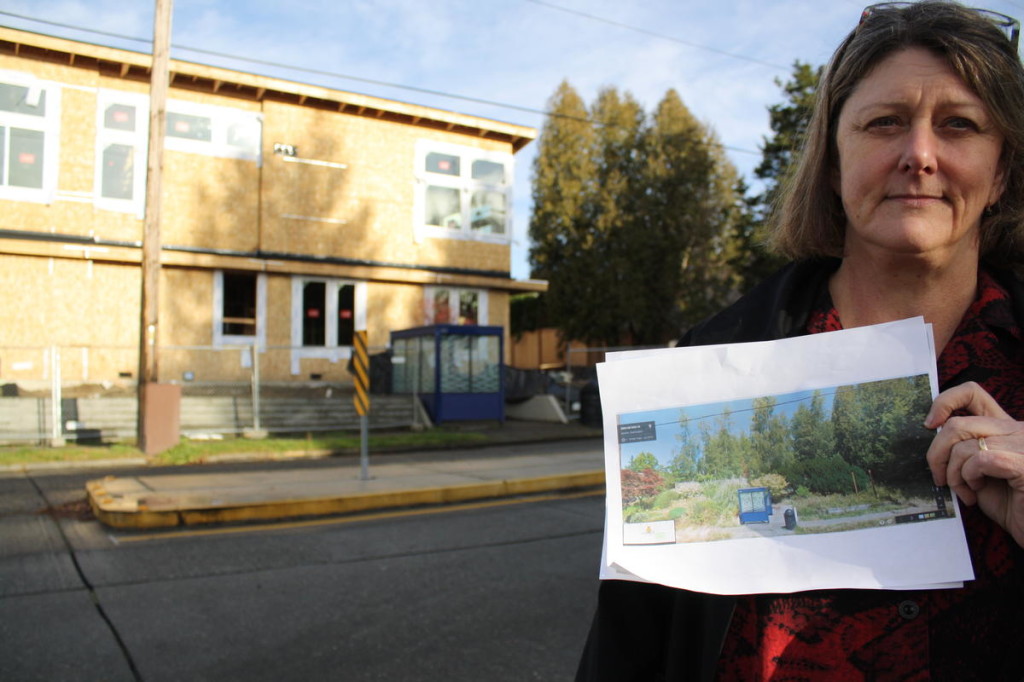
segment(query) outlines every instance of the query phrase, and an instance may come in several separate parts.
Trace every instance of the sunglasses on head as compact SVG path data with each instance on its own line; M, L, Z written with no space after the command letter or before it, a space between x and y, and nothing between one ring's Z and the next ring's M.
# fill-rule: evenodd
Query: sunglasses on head
M1013 46L1014 50L1018 50L1020 27L1018 19L996 12L979 8L964 8L976 13L991 22L1004 33ZM914 5L914 2L890 2L871 5L863 10L859 24L862 25L878 12L893 9L902 9Z

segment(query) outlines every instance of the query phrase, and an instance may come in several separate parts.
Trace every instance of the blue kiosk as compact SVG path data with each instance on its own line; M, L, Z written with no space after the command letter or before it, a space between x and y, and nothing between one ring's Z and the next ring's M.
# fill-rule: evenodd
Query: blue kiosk
M769 523L773 512L771 495L768 489L763 487L741 489L737 490L739 507L739 519L741 524L756 523Z
M494 326L433 325L391 332L392 362L392 389L394 393L417 394L434 423L465 420L504 420L503 328Z

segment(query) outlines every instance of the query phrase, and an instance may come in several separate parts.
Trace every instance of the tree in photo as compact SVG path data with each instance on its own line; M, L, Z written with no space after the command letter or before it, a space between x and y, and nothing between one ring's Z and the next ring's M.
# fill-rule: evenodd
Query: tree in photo
M658 471L659 467L659 463L655 455L649 452L641 452L632 457L627 468L632 471L637 472L641 472L647 469Z
M832 419L837 451L845 461L870 473L872 477L890 484L899 484L920 481L924 470L924 457L932 434L921 425L931 403L931 397L926 377L911 377L838 387L833 406Z
M693 433L690 427L690 419L682 409L678 421L679 429L675 437L677 445L674 456L669 466L669 472L675 481L686 481L694 479L697 475L699 470L700 446L697 435Z
M774 412L778 402L775 396L767 396L754 399L752 404L753 414L751 422L750 445L751 454L748 470L750 477L766 473L782 474L787 471L793 460L793 451L788 421L784 415Z
M624 506L634 505L643 501L651 501L654 497L665 489L667 484L663 476L653 469L648 468L641 471L634 471L630 469L622 469L620 473L621 477L621 493Z
M850 464L837 453L833 424L826 412L824 395L819 391L814 391L809 403L800 404L792 416L791 427L794 460L787 469L790 482L796 486L802 486L817 493L849 493L868 485L863 472Z
M720 479L737 477L743 475L747 464L746 449L746 438L734 433L732 411L726 406L721 414L717 415L713 424L702 422L701 427L703 446L702 468L711 478Z
M825 397L819 389L812 393L810 402L801 403L794 412L791 424L794 458L799 461L807 461L817 458L829 457L835 453L835 440L829 419L825 409Z

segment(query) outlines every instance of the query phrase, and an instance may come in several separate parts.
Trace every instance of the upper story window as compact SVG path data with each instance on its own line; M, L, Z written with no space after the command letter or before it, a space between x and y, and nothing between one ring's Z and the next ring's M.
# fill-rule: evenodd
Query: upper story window
M487 316L487 295L485 290L445 287L426 287L424 299L425 309L425 323L429 325L434 324L477 325L486 324Z
M510 231L511 217L512 156L506 153L492 152L457 145L420 141L417 146L416 163L417 192L416 201L416 214L417 228L432 236L489 240L507 242Z
M56 187L59 136L60 88L57 84L39 80L30 75L14 72L0 71L0 198L47 202L52 200Z
M243 159L259 162L261 158L262 119L258 113L224 107L172 100L167 105L165 145L167 149L222 157Z
M95 203L100 208L143 214L144 210L149 118L148 96L115 90L101 90L98 94ZM260 161L261 115L252 112L217 106L170 100L167 107L165 147L170 150L214 156Z
M148 97L116 91L100 90L97 99L97 114L95 202L98 207L110 210L134 212L141 216L144 209L148 123Z

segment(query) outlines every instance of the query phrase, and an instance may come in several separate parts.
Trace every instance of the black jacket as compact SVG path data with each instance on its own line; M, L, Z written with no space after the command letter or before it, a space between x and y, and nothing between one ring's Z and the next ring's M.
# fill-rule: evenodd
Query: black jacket
M699 681L712 680L736 602L735 597L699 593L652 584L607 579L599 588L598 605L576 677L577 682L610 682ZM682 338L680 346L774 340L804 334L810 314L826 300L828 279L841 262L837 258L792 263L763 282L727 309L695 327ZM987 269L1011 294L1017 321L1024 321L1024 285L1009 273Z

